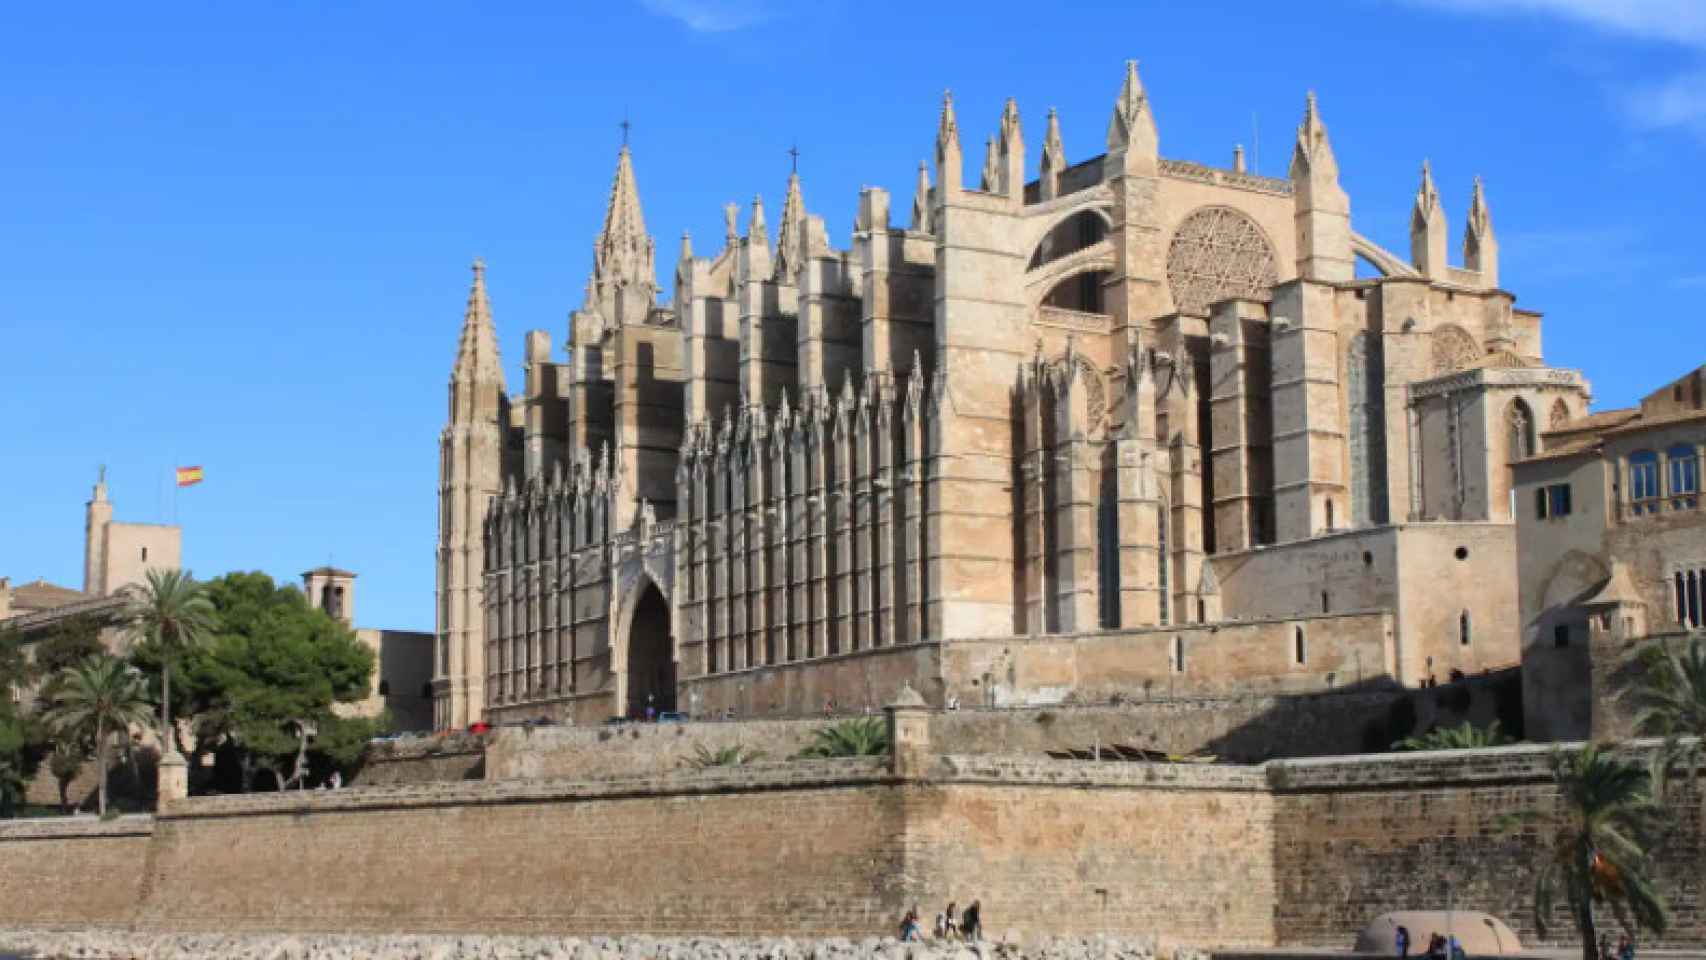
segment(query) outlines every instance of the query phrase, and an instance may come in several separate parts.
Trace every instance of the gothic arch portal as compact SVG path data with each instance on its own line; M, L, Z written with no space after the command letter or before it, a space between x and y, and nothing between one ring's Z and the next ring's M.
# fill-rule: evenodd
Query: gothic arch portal
M632 581L621 602L616 623L616 642L612 646L615 655L612 669L616 679L616 709L619 715L631 717L644 715L648 706L661 713L675 710L678 672L678 652L674 635L671 605L660 584L650 574L643 574Z

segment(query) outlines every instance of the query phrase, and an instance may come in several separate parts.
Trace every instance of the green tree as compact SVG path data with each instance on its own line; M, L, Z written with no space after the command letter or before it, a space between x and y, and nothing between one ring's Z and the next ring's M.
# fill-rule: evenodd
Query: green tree
M14 699L14 695L28 688L32 677L29 662L23 651L22 637L16 629L0 622L0 816L12 816L23 797L26 783L34 774L41 756L43 739L39 725Z
M233 573L209 582L206 593L221 626L210 646L187 660L184 669L191 700L203 711L197 722L198 741L204 733L219 733L239 747L245 789L251 788L256 771L270 771L279 790L304 783L315 768L348 767L358 758L365 741L377 731L378 721L341 718L332 711L334 703L359 701L369 695L374 655L344 624L311 607L295 587L279 587L263 573Z
M1634 702L1636 731L1646 735L1665 738L1665 747L1655 757L1652 773L1660 795L1664 796L1668 769L1673 764L1682 763L1692 781L1706 752L1706 644L1700 636L1693 636L1684 651L1676 652L1658 642L1646 649L1643 656L1644 668L1636 683L1625 696Z
M161 741L163 752L175 752L177 739L171 718L171 667L184 655L203 646L216 627L217 619L204 585L197 582L186 570L147 570L146 583L132 601L127 611L132 620L134 632L157 658L160 672Z
M78 614L63 619L34 644L34 671L37 677L51 677L94 656L99 656L107 652L101 638L104 622L102 618L87 614Z
M52 685L52 699L42 719L62 737L73 739L90 738L94 744L99 772L99 812L105 816L108 796L108 745L113 733L128 737L131 725L147 725L151 718L152 705L147 697L142 679L129 664L116 657L92 657L60 674Z
M797 754L802 758L836 758L886 755L890 750L886 721L880 717L861 717L842 721L814 730L812 742Z
M1652 801L1649 773L1638 764L1617 759L1599 745L1589 743L1577 752L1556 751L1552 758L1552 771L1560 796L1553 809L1526 811L1503 818L1505 825L1532 824L1547 854L1535 877L1534 902L1536 929L1546 938L1560 891L1581 939L1583 960L1596 960L1598 932L1595 906L1605 904L1624 928L1632 934L1636 926L1662 935L1668 924L1669 908L1654 884L1648 852L1663 826L1663 810Z
M1486 728L1477 727L1467 721L1456 727L1436 727L1421 735L1408 737L1393 744L1395 749L1405 751L1472 749L1505 745L1513 741L1500 730L1500 723L1495 720Z
M48 767L56 782L62 811L69 814L73 810L69 795L70 785L81 771L88 758L88 754L80 740L70 737L62 737L54 746L48 757Z

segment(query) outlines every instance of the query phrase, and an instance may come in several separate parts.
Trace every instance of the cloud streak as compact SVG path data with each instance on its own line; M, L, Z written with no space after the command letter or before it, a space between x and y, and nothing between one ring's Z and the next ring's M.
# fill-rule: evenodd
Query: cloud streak
M1696 0L1404 0L1411 5L1464 13L1504 15L1536 14L1557 16L1620 35L1706 49L1706 4Z
M775 10L761 0L640 0L642 7L653 14L677 20L691 30L700 33L726 33L756 25L772 18Z

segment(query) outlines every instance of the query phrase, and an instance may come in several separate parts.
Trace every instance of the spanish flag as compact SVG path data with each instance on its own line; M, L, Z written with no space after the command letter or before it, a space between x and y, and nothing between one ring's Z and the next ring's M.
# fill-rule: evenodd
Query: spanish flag
M203 468L198 466L176 468L176 481L178 487L185 487L200 483L203 479Z

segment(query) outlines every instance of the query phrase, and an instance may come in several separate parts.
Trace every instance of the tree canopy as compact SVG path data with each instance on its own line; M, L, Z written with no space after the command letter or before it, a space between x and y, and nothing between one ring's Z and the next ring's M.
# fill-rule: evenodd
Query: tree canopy
M256 768L272 771L280 787L301 779L312 767L346 766L356 758L376 724L339 717L331 710L335 703L361 700L368 696L375 655L343 624L311 606L297 589L277 586L265 573L232 573L208 582L206 591L218 624L206 647L188 651L181 662L182 706L195 715L198 741L211 742L223 735L240 750L246 786Z

